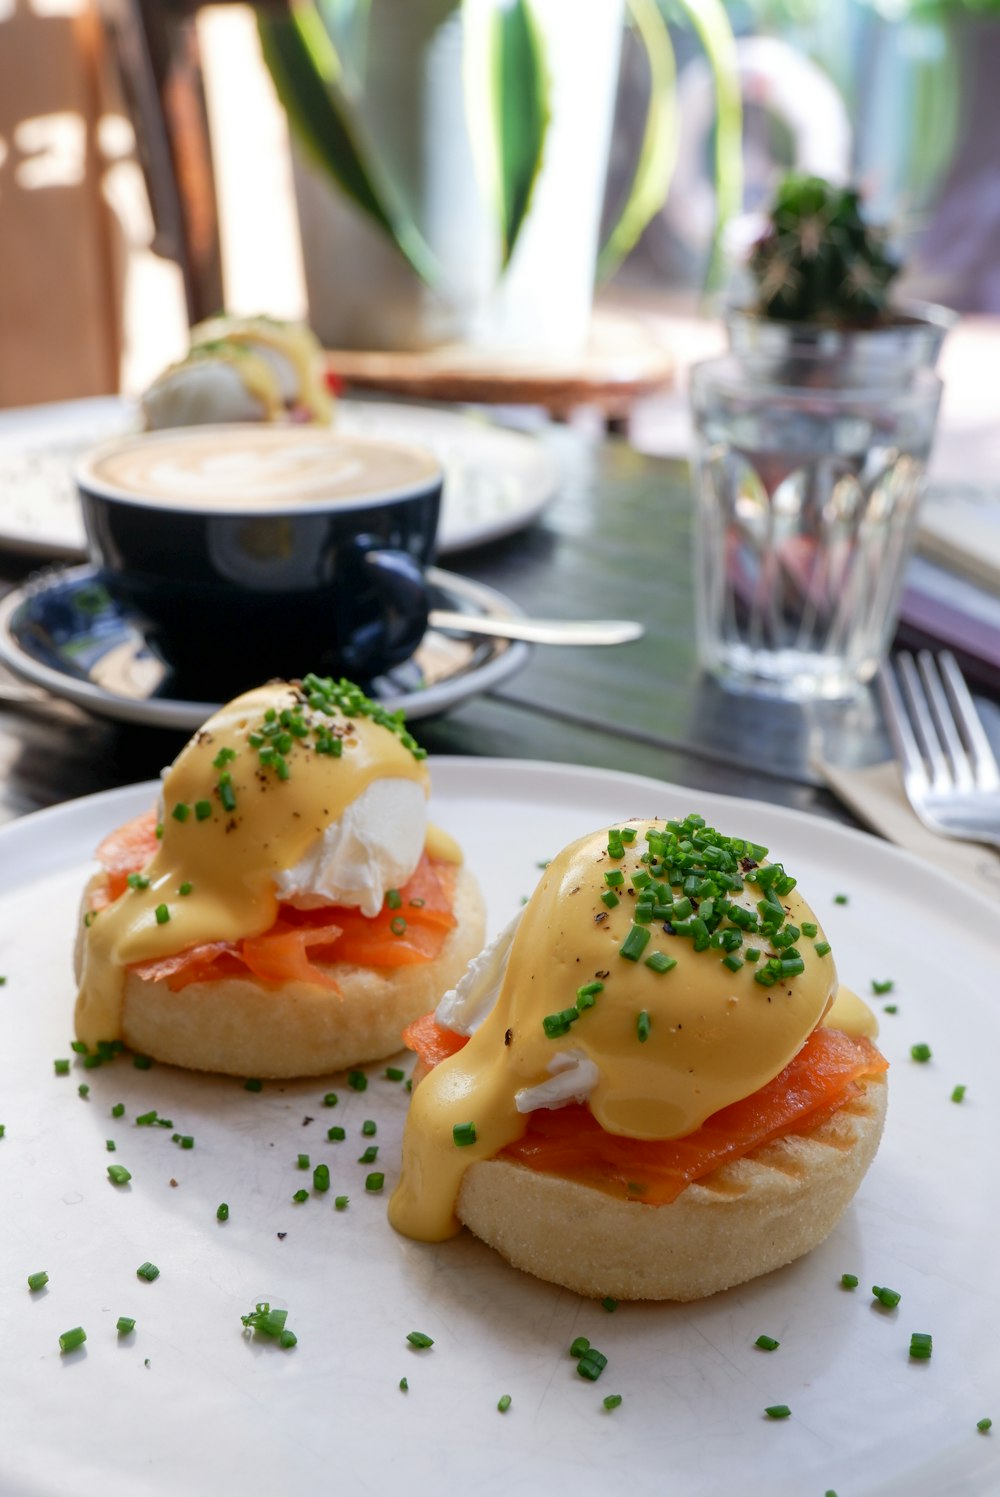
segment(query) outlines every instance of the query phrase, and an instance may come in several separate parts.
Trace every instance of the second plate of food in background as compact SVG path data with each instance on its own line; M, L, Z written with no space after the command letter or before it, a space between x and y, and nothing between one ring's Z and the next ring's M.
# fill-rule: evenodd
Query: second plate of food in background
M558 470L552 456L535 437L497 427L472 414L398 403L341 399L336 406L335 427L346 434L375 436L421 444L433 450L445 469L445 488L437 550L441 556L492 541L526 526L535 519L557 490ZM52 404L0 413L0 548L45 559L82 560L86 555L85 533L71 471L77 456L94 443L137 426L135 405L116 396Z

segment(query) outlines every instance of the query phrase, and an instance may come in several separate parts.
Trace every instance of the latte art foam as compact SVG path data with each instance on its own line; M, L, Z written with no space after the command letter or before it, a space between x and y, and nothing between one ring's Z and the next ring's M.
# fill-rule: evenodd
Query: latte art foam
M363 503L430 486L441 474L434 456L416 447L340 435L312 428L224 426L145 433L106 444L83 462L80 482L119 497L170 508L266 511L318 504Z

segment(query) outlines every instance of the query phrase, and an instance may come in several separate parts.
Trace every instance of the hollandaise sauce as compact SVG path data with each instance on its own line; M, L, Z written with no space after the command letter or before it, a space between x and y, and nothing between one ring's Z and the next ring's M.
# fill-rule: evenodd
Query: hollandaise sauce
M427 795L429 783L424 754L400 722L346 684L309 676L300 684L273 683L240 696L212 716L186 746L163 778L162 832L157 852L123 895L96 915L86 929L76 1016L76 1035L90 1045L119 1037L126 968L134 963L174 954L204 942L233 942L269 931L278 913L275 877L294 866L373 780L398 778L417 782Z
M585 837L571 845L549 864L517 927L494 1005L464 1047L434 1068L415 1088L405 1133L402 1176L390 1206L390 1220L403 1234L437 1241L459 1230L454 1210L463 1174L471 1162L491 1158L522 1135L533 1105L532 1092L559 1075L579 1077L580 1090L562 1097L584 1102L606 1132L642 1140L676 1139L692 1132L718 1110L756 1091L780 1073L829 1012L838 990L836 967L823 931L782 865L767 862L765 847L720 835L694 815L681 822L636 821ZM840 1005L850 1028L865 1023L847 996Z

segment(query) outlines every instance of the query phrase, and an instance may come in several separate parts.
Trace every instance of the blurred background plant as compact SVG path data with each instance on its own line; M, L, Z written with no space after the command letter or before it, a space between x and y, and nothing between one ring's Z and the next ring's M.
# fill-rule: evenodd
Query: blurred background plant
M736 41L737 64L744 109L744 216L733 219L728 243L734 259L744 255L762 228L762 213L780 175L792 169L861 185L867 211L875 221L890 225L894 247L906 264L904 294L944 302L959 310L1000 312L1000 265L994 248L1000 234L1000 100L994 83L1000 69L1000 0L725 0ZM671 284L697 284L704 261L705 225L711 213L712 192L703 157L710 91L696 52L678 39L680 157L670 200L651 226L628 270L636 280L656 269Z
M583 347L595 268L606 279L626 257L667 197L678 145L676 66L670 30L658 0L590 0L585 17L561 0L305 0L297 0L285 14L262 12L258 22L263 52L298 148L296 179L312 320L325 342L417 346L450 337L566 352ZM676 0L710 68L713 96L712 178L715 207L708 275L719 268L720 227L741 206L741 114L733 38L721 0ZM628 158L601 223L625 23L633 63L643 73ZM364 285L350 269L364 247ZM358 215L382 243L359 231ZM386 260L384 246L391 245L398 263ZM401 261L413 275L401 280Z

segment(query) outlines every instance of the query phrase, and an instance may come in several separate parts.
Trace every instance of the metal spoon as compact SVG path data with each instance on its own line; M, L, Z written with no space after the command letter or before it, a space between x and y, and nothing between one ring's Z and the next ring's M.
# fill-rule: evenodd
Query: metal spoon
M486 636L553 645L615 645L638 639L644 634L644 626L638 622L623 620L578 621L574 620L481 617L448 610L432 609L429 616L430 627L454 631L473 636Z

